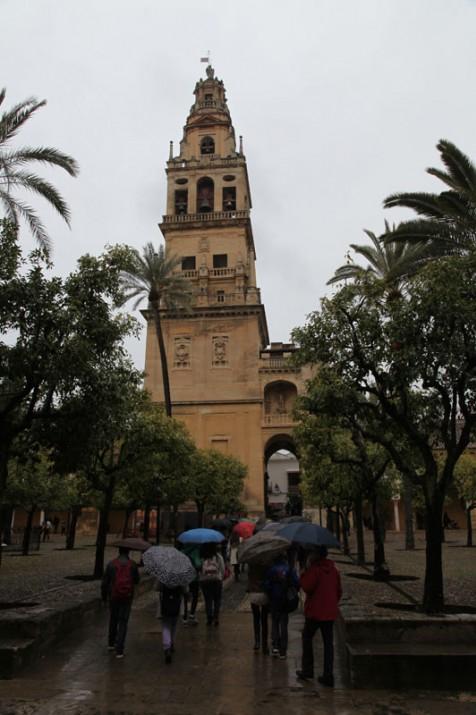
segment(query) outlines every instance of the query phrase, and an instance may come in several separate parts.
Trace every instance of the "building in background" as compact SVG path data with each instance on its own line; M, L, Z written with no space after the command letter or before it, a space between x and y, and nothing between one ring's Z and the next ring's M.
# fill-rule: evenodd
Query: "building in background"
M246 465L248 470L243 499L251 513L265 509L268 493L266 465L273 454L283 449L295 454L292 410L297 395L303 388L308 371L290 365L288 360L294 349L293 345L269 341L265 310L256 276L256 251L250 215L252 206L250 186L242 139L237 143L222 81L216 78L212 66L207 66L206 79L199 79L194 91L195 99L186 121L178 154L174 155L172 142L167 167L167 206L160 227L164 237L167 254L181 257L180 271L190 280L195 295L191 313L175 313L163 307L161 316L168 359L173 415L184 422L199 448L212 448L236 456ZM146 313L148 324L145 367L147 387L154 401L163 402L162 370L152 317Z

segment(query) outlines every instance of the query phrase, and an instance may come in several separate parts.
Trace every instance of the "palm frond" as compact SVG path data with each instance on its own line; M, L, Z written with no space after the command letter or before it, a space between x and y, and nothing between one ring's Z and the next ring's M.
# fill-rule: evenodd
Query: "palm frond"
M25 219L33 236L48 255L50 251L50 240L41 221L32 207L12 197L8 192L0 188L0 200L3 204L7 212L7 216L17 225L19 216Z
M79 166L75 159L68 155L51 147L42 147L36 148L28 147L24 147L17 150L12 150L8 152L4 152L2 156L2 163L6 168L10 166L20 166L35 161L45 164L55 166L62 168L75 178L79 173Z
M371 271L362 267L356 264L351 263L339 267L335 272L333 277L327 281L327 286L341 281L350 280L354 280L362 277Z
M427 218L442 219L445 215L438 196L434 194L419 192L408 192L390 195L383 202L384 208L401 207L413 209L420 215L426 216Z
M474 193L476 189L476 168L467 155L466 155L453 143L442 138L437 144L437 148L441 154L441 158L448 170L449 176L459 189L467 192Z
M15 136L20 128L37 110L46 105L46 100L39 101L32 97L19 103L3 114L0 120L0 144L5 143Z
M11 172L5 180L9 187L20 187L34 192L44 197L56 210L69 226L70 224L70 212L68 206L54 186L37 175L24 172ZM0 178L0 184L4 182Z

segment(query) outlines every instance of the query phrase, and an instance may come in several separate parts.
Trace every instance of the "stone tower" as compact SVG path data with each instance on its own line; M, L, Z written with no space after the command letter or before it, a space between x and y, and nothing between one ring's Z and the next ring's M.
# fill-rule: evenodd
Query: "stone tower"
M265 312L257 285L255 266L256 256L250 216L251 199L247 168L241 140L238 147L227 103L223 82L216 78L212 66L207 66L206 79L199 80L194 91L195 99L185 125L178 155L174 156L172 141L167 166L167 208L160 227L165 239L167 255L181 256L181 270L191 283L194 294L193 310L185 315L163 310L162 319L168 360L173 416L184 421L199 448L213 448L238 457L249 468L243 498L250 510L262 510L265 502L265 443L273 436L272 411L274 403L280 417L278 433L282 431L284 415L290 420L290 402L297 389L295 385L283 382L283 372L300 373L284 365L283 349L293 347L276 344L270 348ZM149 321L146 354L146 386L155 401L163 401L161 369L153 324ZM282 385L273 399L273 391L267 384L266 373L271 369L273 381Z

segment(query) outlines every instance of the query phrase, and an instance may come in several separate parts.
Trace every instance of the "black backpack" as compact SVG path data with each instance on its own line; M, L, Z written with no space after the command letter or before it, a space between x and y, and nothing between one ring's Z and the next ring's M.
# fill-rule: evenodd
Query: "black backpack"
M175 617L179 615L182 596L182 590L180 587L172 588L163 587L161 598L161 612L163 616Z

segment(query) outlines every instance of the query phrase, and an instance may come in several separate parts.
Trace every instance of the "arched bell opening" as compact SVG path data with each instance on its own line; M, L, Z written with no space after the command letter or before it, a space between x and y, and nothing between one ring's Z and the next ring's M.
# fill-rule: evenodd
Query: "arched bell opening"
M201 139L200 146L200 151L201 155L207 155L215 153L215 143L213 138L209 136L206 136ZM210 101L208 102L212 103L212 99L207 101ZM204 96L207 97L207 95Z
M212 179L208 177L203 177L197 183L197 213L208 213L214 211L214 183Z
M302 499L299 485L300 481L299 463L295 444L291 435L283 433L275 435L269 439L265 446L264 455L264 479L266 514L271 517L279 517L302 514Z

